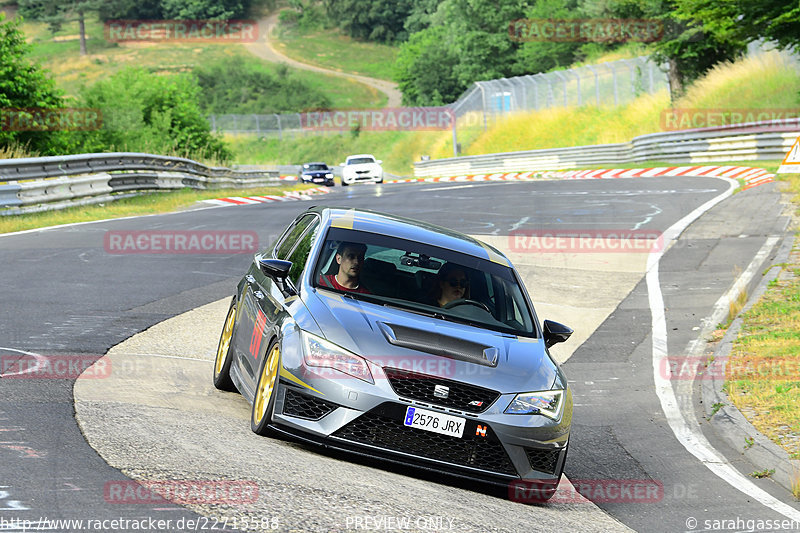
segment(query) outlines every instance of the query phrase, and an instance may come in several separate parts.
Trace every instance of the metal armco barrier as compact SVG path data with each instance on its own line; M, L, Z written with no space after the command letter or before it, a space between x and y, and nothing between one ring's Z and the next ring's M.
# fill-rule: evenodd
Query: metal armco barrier
M33 158L0 160L0 215L41 211L112 200L138 191L179 189L183 188L206 189L259 187L280 182L280 176L278 170L253 170L239 171L226 168L210 167L188 159L138 153L105 153Z
M625 143L536 150L460 157L416 162L414 166L414 176L419 177L430 177L499 172L572 169L607 164L619 164L658 161L671 164L688 164L752 160L782 160L785 155L800 134L800 119L791 119L650 134L637 137L630 143Z

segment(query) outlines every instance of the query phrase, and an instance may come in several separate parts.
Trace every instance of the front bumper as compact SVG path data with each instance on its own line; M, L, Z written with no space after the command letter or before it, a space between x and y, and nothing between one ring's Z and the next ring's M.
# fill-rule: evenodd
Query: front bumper
M367 403L375 404L365 411L331 401L330 395L318 393L282 380L278 387L273 423L280 431L324 446L463 477L506 486L521 479L557 484L563 469L570 428L559 425L560 430L554 432L552 427L531 427L517 424L523 417L512 415L473 414L406 399L377 397ZM406 426L403 422L407 406L414 406L465 418L465 431L461 439ZM353 402L362 405L361 395L349 389L344 398L356 398Z
M368 173L351 173L343 174L342 179L344 183L352 184L358 182L381 182L383 179L383 173L366 172Z

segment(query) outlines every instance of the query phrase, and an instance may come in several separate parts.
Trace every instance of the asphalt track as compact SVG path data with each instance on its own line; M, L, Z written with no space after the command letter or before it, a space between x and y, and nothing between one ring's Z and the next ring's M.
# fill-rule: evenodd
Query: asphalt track
M181 412L181 394L172 394L160 408L172 409L171 432L148 436L147 425L118 402L117 408L93 413L109 427L145 428L135 435L117 434L101 451L138 459L139 470L127 465L131 476L181 479L226 469L251 478L265 474L246 469L250 452L270 465L270 452L288 453L294 467L284 471L280 460L270 472L269 494L287 493L271 514L280 518L280 529L346 529L347 523L339 511L426 516L449 516L455 529L513 531L526 523L553 530L685 531L715 529L713 520L774 520L786 518L719 478L677 440L654 392L650 308L641 257L620 264L613 254L581 254L569 260L557 255L530 260L528 286L541 317L564 320L573 315L600 327L582 343L580 337L558 353L576 395L576 416L566 474L572 481L644 480L664 487L659 498L634 502L597 502L605 516L588 503L528 506L505 501L477 487L357 461L286 442L255 438L241 418L189 416ZM4 293L0 316L0 344L5 359L21 350L52 357L65 354L101 355L130 336L164 320L229 296L250 259L250 255L118 255L105 252L102 238L108 230L256 230L261 245L267 245L304 206L301 202L210 209L81 225L0 237ZM725 181L709 178L650 178L556 182L366 186L335 190L324 203L378 209L440 224L502 244L513 230L576 229L642 229L662 231L729 187ZM107 503L102 489L111 481L124 479L123 473L107 464L87 443L75 423L71 380L2 378L0 386L0 518L37 518L196 517L191 511L175 505L124 505ZM683 354L717 301L769 238L785 231L774 183L745 191L726 199L692 224L660 261L660 286L665 301L669 354ZM745 475L754 469L708 431L705 436ZM796 508L783 490L767 479L748 481ZM220 434L245 438L247 450L220 446ZM176 378L165 380L176 386L193 382L192 372L168 367ZM234 397L222 400L227 410L247 414L246 405ZM485 516L453 512L479 502ZM334 488L337 482L354 489L349 500ZM177 439L183 433L193 438L193 447ZM114 391L95 401L114 403ZM360 498L356 486L364 486L371 498ZM514 264L527 262L524 251L519 251ZM193 401L207 404L211 398L199 394ZM557 301L542 301L539 295L556 295ZM142 397L157 397L154 391L142 390ZM154 463L145 469L149 449ZM702 420L699 411L684 414Z

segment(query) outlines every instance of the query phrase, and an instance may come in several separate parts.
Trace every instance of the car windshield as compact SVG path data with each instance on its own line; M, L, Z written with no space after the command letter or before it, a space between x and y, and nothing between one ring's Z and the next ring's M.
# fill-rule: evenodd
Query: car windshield
M315 163L313 164L309 164L305 165L305 170L310 171L319 171L328 170L328 166L325 164L319 163Z
M369 163L373 163L376 161L372 158L368 157L359 157L361 158L356 158L348 159L347 164L349 165L362 164Z
M413 241L341 228L330 228L312 275L312 283L314 287L341 292L358 299L399 308L438 319L463 323L514 335L535 336L536 332L532 315L517 277L512 269L489 260Z

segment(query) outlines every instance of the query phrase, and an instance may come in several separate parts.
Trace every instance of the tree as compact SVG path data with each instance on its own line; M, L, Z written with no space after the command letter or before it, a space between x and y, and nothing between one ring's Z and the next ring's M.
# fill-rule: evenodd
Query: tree
M493 79L513 75L518 43L509 39L509 26L512 21L523 17L527 0L444 0L426 20L431 25L421 32L413 34L409 41L401 46L401 52L397 62L395 78L404 94L404 102L416 105L433 105L452 102L475 81Z
M783 0L764 0L741 2L710 0L676 0L676 16L683 20L694 20L699 22L704 31L714 35L717 40L750 42L762 39L773 41L783 48L791 48L800 46L800 3Z
M522 42L515 59L516 63L515 70L516 74L527 74L544 72L561 67L567 67L575 61L577 52L582 48L583 44L576 41L531 41ZM580 18L584 12L578 8L577 0L537 0L533 6L525 12L526 18L535 20L552 19L573 19Z
M652 58L656 61L667 66L667 75L669 80L671 100L676 101L684 92L685 86L699 77L719 62L733 60L745 50L744 42L730 34L728 35L705 32L701 21L695 13L681 13L678 8L682 1L707 1L705 0L601 0L594 2L584 1L583 7L590 16L626 19L645 19L658 21L663 31L658 40L649 45ZM736 0L706 0L716 2L721 6L731 3ZM759 3L746 1L739 4Z
M468 85L459 82L456 76L456 67L460 60L449 40L447 28L440 26L433 26L419 32L412 34L408 41L402 45L395 66L395 78L403 95L403 104L409 106L418 106L441 105L455 101Z
M58 32L64 23L75 20L79 22L80 48L80 55L87 55L85 23L86 12L97 11L102 4L104 0L18 0L19 12L23 17L47 23L52 33Z
M404 24L411 10L413 0L323 0L329 18L353 38L388 43L405 40L407 36Z
M55 83L38 64L29 59L30 47L25 41L24 34L19 30L20 20L6 22L4 13L0 13L0 109L6 110L53 109L63 107L63 95L56 87ZM53 132L15 131L10 127L1 127L0 132L0 144L5 145L16 143L25 144L33 151L49 153L53 138Z

